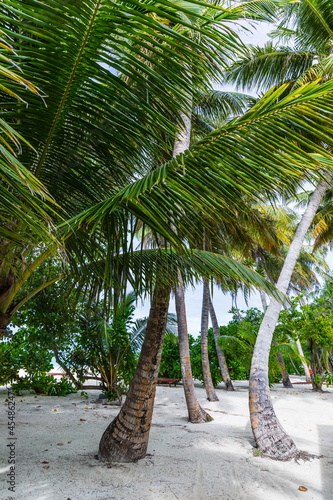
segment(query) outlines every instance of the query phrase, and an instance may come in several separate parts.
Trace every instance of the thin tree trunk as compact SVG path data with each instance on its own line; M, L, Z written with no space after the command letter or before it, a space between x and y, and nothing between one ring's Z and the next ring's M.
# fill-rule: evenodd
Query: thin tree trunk
M106 429L101 439L99 447L99 459L103 461L126 462L132 462L142 458L146 455L153 411L157 380L164 337L166 327L170 289L162 286L157 286L153 297L143 345L136 371L124 404L118 415Z
M209 292L209 306L212 325L214 333L214 337L219 366L221 371L222 378L225 385L227 391L233 391L235 390L232 383L229 372L225 355L218 341L220 337L220 331L215 311Z
M75 378L71 371L66 365L67 364L63 363L59 355L59 352L57 348L53 346L52 348L55 358L57 362L65 372L68 377L72 382L77 389L81 390L83 386L83 384Z
M299 451L293 441L287 434L276 417L271 400L268 379L268 365L269 353L273 335L278 319L282 304L272 297L259 330L253 354L250 377L249 396L250 417L253 434L257 445L263 454L275 459L286 460L299 455ZM305 237L328 185L328 181L332 178L331 174L326 176L327 181L320 181L312 196L299 224L285 260L284 264L277 283L277 287L283 294L287 292L291 277Z
M211 375L209 358L208 349L208 332L209 316L210 302L209 283L207 280L203 280L203 297L202 304L201 327L201 344L202 366L204 381L208 401L217 401L219 400L217 395L213 384Z
M280 369L282 377L282 382L284 387L287 388L293 388L293 386L289 377L289 375L286 369L285 362L282 354L279 350L276 354L276 356ZM259 293L260 293L261 300L264 314L267 308L267 304L266 295L264 291L260 289ZM273 345L278 346L277 342L273 340Z
M177 317L179 346L181 367L183 384L188 412L189 420L192 423L201 423L213 420L211 416L200 406L195 391L191 367L189 346L187 322L186 316L185 297L184 288L179 272L179 283L176 287L175 292L175 301Z
M310 338L309 341L311 353L311 360L312 374L311 378L313 391L322 392L323 377L325 372L321 362L317 346L315 341Z
M197 399L195 392L191 366L190 358L187 323L185 304L185 297L184 288L180 272L178 272L178 276L179 282L176 287L175 294L175 302L177 315L180 358L183 382L184 389L189 418L189 422L196 423L205 422L213 420L211 416L202 409ZM190 147L191 129L191 117L190 113L181 113L181 117L183 121L184 126L178 133L174 143L172 156L174 157L184 152Z
M279 350L276 354L276 357L281 371L283 387L288 388L293 388L289 375L286 369L285 362L282 354ZM278 346L278 343L276 341L273 341L274 346Z
M301 357L301 361L303 369L305 374L306 380L306 382L311 383L311 377L308 365L303 361L304 357L304 354L303 349L301 343L299 339L297 339L296 342L297 349L299 354Z

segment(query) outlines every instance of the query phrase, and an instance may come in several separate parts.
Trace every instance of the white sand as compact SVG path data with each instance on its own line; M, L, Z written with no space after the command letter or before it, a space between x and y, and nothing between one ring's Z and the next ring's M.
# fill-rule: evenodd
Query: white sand
M308 385L295 385L295 390L286 390L277 385L272 391L275 410L283 425L300 449L325 456L310 462L278 462L252 455L253 440L249 422L246 382L239 382L235 393L218 390L220 402L208 403L203 388L196 388L202 406L209 410L215 421L205 424L187 423L183 387L158 387L148 456L137 463L106 465L95 459L100 438L105 428L120 409L116 407L95 407L91 402L99 392L89 391L89 402L82 401L80 394L70 395L63 398L27 395L16 398L16 493L8 491L7 475L9 466L7 462L9 453L6 411L6 390L0 391L1 435L0 500L182 500L238 500L333 499L333 389L323 394L313 393ZM299 486L306 486L307 492L298 491Z

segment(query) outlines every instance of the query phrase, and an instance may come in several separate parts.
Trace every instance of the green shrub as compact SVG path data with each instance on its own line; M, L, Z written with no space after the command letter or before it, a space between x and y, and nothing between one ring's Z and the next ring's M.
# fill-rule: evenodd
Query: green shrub
M66 394L73 393L77 392L77 389L72 385L68 379L63 378L58 382L53 376L42 374L44 375L34 375L25 377L20 379L12 384L12 389L16 395L21 395L23 391L28 391L32 393L45 395L52 396L65 396Z

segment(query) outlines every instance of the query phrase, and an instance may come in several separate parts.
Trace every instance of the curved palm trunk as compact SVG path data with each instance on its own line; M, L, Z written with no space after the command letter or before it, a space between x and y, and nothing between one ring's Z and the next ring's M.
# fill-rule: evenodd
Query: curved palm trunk
M200 406L195 391L191 367L187 325L184 288L180 277L179 285L178 283L175 292L175 300L178 328L178 335L183 385L188 412L189 420L192 423L201 423L213 420L211 416Z
M278 319L282 304L271 297L270 303L266 311L258 333L252 360L249 391L249 402L251 426L256 443L263 454L275 459L286 460L296 456L300 453L292 439L287 435L276 416L272 404L268 381L268 358L273 335ZM320 181L310 200L308 205L303 215L291 244L277 283L277 287L283 294L287 292L288 286L306 234L313 219L330 180L331 174L326 176L327 181Z
M106 429L101 439L99 447L99 459L103 461L132 462L144 457L146 453L153 412L154 399L164 337L166 327L170 289L162 286L157 286L153 296L144 342L136 371L124 404L118 415Z
M209 307L213 330L214 332L214 337L217 354L219 366L221 371L223 381L226 387L226 391L233 391L235 390L232 383L229 372L226 360L225 355L218 341L220 335L220 331L215 311L209 292Z
M282 379L283 386L286 388L293 388L289 375L286 369L285 362L282 354L279 350L276 354L276 357L281 371ZM267 304L266 295L264 291L260 289L259 291L263 308L264 313L265 312L267 308ZM276 341L272 341L275 346L278 346L278 343Z
M208 332L209 314L210 302L209 283L207 280L203 280L203 296L202 305L201 328L201 344L202 366L204 381L208 401L217 401L219 400L214 387L212 380L210 368L208 349Z
M311 337L309 340L311 355L311 363L312 373L311 377L312 387L314 391L322 392L322 386L324 378L325 370L322 364L316 343Z
M311 383L311 376L308 365L305 363L304 358L304 354L303 349L301 343L299 339L297 339L296 342L297 349L299 354L301 357L301 361L303 369L305 374L306 380L306 382Z

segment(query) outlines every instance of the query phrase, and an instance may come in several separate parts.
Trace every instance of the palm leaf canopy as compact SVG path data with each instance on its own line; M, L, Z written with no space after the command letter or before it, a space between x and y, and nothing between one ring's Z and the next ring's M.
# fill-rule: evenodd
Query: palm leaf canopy
M112 214L116 218L120 218L124 209L132 213L156 231L173 241L179 243L177 236L171 227L173 223L176 228L181 219L186 238L191 241L197 233L198 222L202 223L203 215L213 219L228 217L230 222L230 213L226 208L230 204L234 205L236 198L241 203L239 196L240 191L254 199L274 193L290 184L291 180L304 178L304 172L319 176L324 161L330 162L331 157L326 147L333 145L330 125L333 115L333 82L322 85L316 83L308 84L281 99L281 94L285 93L286 86L270 91L250 110L242 117L234 120L208 135L206 139L195 145L181 155L119 191L116 195L98 204L69 221L70 228L91 226L93 231ZM190 210L192 215L186 232L182 215ZM315 150L318 155L309 154Z
M333 74L333 60L331 51L333 36L333 0L302 0L297 2L284 2L278 12L276 21L277 26L270 35L277 43L269 42L263 47L249 46L247 51L232 64L226 75L227 81L236 83L237 87L244 88L256 88L260 91L265 91L273 85L280 85L285 82L294 81L296 85L301 85L308 81L312 81L318 78L329 79Z
M83 207L83 201L96 202L144 168L153 148L164 148L162 133L174 132L179 120L179 107L189 105L185 88L191 86L195 89L204 84L207 72L213 77L218 74L220 64L237 45L237 37L220 22L218 31L213 25L212 19L222 17L224 21L235 16L234 12L214 10L205 18L205 9L200 7L200 16L187 2L147 1L73 0L23 1L8 0L1 5L0 16L4 32L10 34L15 52L13 61L22 61L21 67L27 79L31 79L38 88L42 89L44 100L32 94L25 96L27 108L6 102L6 115L16 126L17 131L34 146L35 151L24 147L21 160L45 185L52 193L53 197L71 214ZM194 34L200 30L200 38L207 39L205 52ZM191 25L185 18L188 14L194 20Z

